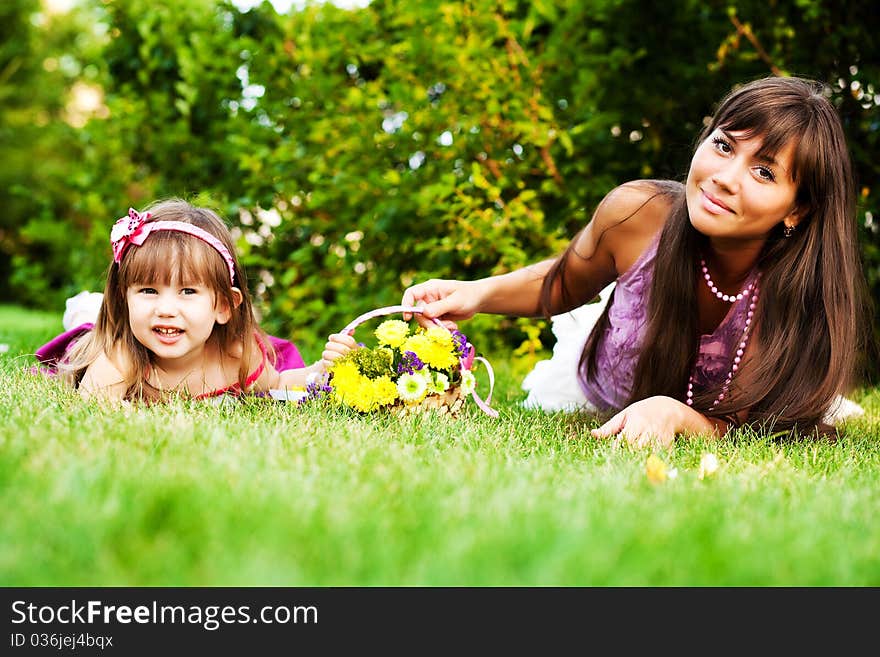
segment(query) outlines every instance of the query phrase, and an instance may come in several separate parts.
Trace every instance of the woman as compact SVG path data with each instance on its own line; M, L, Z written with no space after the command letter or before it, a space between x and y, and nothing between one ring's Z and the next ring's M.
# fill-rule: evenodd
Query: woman
M597 437L618 436L633 445L670 444L678 433L723 434L732 426L749 423L772 429L828 430L821 420L836 398L851 386L868 333L866 288L857 249L854 188L850 161L840 121L819 84L805 79L772 77L752 82L727 94L699 139L685 184L669 181L635 181L618 186L605 197L590 222L559 257L503 275L475 281L430 280L405 290L403 304L426 303L424 317L456 322L482 312L522 316L557 315L579 307L617 281L606 308L586 342L577 370L584 395L597 410L617 413L592 434Z

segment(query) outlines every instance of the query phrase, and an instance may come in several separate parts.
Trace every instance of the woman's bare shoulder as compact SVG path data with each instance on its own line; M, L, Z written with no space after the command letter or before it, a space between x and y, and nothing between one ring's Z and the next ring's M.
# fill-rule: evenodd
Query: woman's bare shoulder
M621 184L608 193L596 209L593 220L605 225L607 229L620 228L626 230L646 230L645 224L664 224L675 202L683 189L680 183L669 181L637 180ZM648 226L648 230L653 231L657 226Z
M638 258L662 229L682 191L682 185L669 181L637 180L621 184L606 195L594 214L592 222L594 235L605 242L605 246L612 255L618 275L627 270Z

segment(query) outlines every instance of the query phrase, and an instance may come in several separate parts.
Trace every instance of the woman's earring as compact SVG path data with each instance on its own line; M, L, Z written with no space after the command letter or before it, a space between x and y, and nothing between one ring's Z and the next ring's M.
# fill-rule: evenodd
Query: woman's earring
M793 234L795 230L795 226L793 225L785 225L784 230L784 234L785 238L790 238Z

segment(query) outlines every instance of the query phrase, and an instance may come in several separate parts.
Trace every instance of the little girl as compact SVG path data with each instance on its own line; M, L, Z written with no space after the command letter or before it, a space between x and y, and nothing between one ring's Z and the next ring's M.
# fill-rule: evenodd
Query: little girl
M96 322L73 328L42 347L36 354L41 363L57 371L86 397L96 396L111 400L162 401L175 394L198 398L302 387L325 371L325 366L355 347L354 339L346 335L331 335L320 360L307 368L293 343L265 335L255 319L245 276L237 260L229 231L216 213L176 199L156 203L142 214L132 209L114 225L111 234L113 258Z

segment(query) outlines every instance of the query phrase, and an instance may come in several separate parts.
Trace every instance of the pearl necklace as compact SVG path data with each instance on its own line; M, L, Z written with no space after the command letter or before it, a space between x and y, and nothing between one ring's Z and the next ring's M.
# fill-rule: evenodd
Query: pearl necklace
M739 300L751 292L751 296L741 339L736 350L732 365L727 374L721 391L712 404L710 410L714 409L725 397L734 375L738 370L750 336L750 327L757 304L759 293L759 284L761 273L759 272L754 282L745 288L741 293L730 300ZM686 396L686 402L687 406L693 406L693 373L690 374ZM701 260L705 273L706 269L705 263Z
M750 284L737 294L735 295L728 295L721 292L713 281L710 275L704 258L701 257L700 262L703 275L707 285L711 291L717 298L727 302L734 302L742 299L750 291L752 284Z

